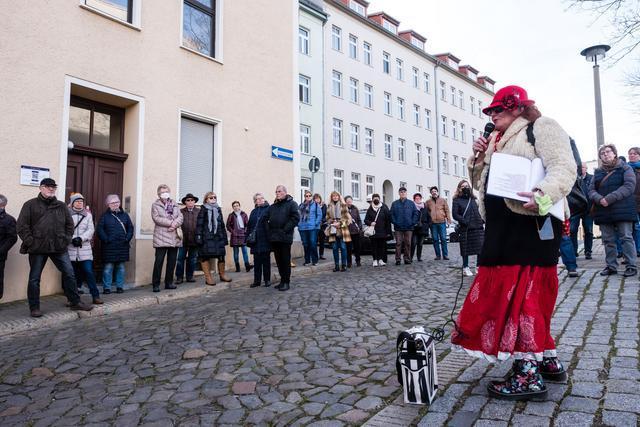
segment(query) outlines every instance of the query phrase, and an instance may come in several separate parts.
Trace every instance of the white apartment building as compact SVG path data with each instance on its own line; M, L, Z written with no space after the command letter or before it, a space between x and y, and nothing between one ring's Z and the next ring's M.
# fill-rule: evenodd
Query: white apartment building
M300 201L305 190L309 190L314 193L325 194L325 152L323 142L325 138L324 123L324 41L323 30L327 17L323 10L321 3L313 0L299 0L299 23L298 32L299 106L300 128L299 132L300 172L300 195L293 195ZM320 168L316 173L310 173L309 162L314 157L319 160Z
M460 65L460 60L450 53L432 56L425 51L426 38L412 30L399 31L399 21L383 12L368 14L369 3L364 0L326 0L325 7L328 17L325 27L325 123L326 193L335 189L344 195L352 195L356 204L362 208L367 207L367 197L373 193L380 193L387 204L396 198L398 187L405 186L411 196L415 191L426 195L430 186L438 185L442 195L450 200L459 181L468 177L465 163L471 152L472 139L483 129L487 119L480 110L492 100L494 81L485 76L478 76L478 71L469 65Z

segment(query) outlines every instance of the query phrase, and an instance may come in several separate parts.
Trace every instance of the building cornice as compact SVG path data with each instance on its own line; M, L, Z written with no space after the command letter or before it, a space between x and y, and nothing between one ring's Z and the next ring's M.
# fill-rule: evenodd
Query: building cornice
M303 10L312 15L323 21L323 23L327 21L329 15L320 6L311 1L307 0L299 0L299 7Z

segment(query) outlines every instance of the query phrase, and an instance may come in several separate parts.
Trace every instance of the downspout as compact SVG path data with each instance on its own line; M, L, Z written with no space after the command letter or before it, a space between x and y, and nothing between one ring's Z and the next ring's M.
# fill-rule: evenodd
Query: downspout
M322 34L321 41L322 39L321 52L321 73L322 77L321 82L322 87L321 92L323 97L322 102L322 118L321 116L322 124L322 138L321 142L322 156L322 162L321 166L322 176L322 192L316 191L315 192L326 196L327 182L327 158L325 146L326 142L326 124L325 119L326 103L325 82L325 25L328 19L329 18L325 18L322 23Z
M438 68L442 62L436 58L436 63L434 69L434 86L435 108L435 115L434 119L436 140L436 160L437 182L438 190L442 192L441 181L441 155L440 132L439 128L440 124L440 117L439 112L438 101L439 81L437 76Z

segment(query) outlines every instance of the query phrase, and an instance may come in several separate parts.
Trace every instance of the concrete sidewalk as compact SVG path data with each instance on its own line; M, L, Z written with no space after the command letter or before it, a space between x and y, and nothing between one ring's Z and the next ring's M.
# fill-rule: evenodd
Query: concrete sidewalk
M150 285L129 288L125 285L125 293L119 294L100 295L104 305L95 305L91 312L73 311L66 307L67 299L63 294L41 297L41 309L44 315L40 318L30 318L27 300L16 301L0 305L0 336L6 335L43 327L56 325L82 317L93 317L104 316L124 310L161 304L185 298L194 297L215 293L234 287L249 286L253 281L253 271L248 273L243 271L239 273L232 272L228 274L232 281L228 283L221 282L216 274L216 286L206 286L202 275L196 277L196 283L183 283L174 290L166 290L161 287L161 292L153 293ZM320 261L317 266L302 266L303 259L295 259L297 266L292 269L292 278L313 274L318 271L324 271L333 268L333 263L330 259ZM279 279L276 266L272 264L272 283L276 283ZM91 297L84 286L85 294L81 295L83 301L91 303ZM100 290L103 288L98 284Z

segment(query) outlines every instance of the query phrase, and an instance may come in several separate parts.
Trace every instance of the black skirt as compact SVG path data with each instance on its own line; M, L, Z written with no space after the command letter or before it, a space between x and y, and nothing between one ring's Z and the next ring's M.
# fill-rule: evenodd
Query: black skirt
M536 266L552 266L557 265L562 231L562 222L554 217L549 216L551 219L554 237L550 240L540 240L538 229L542 227L547 217L522 215L512 212L506 205L503 197L485 195L484 203L486 218L484 241L481 252L478 258L478 265L485 266L517 265Z

